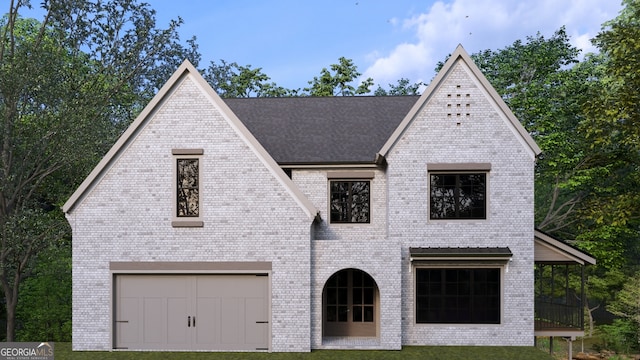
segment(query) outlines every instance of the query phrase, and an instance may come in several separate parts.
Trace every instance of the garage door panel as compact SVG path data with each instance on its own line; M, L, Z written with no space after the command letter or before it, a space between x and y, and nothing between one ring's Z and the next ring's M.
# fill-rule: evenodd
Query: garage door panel
M196 334L196 338L195 340L197 349L212 349L217 347L220 342L220 298L216 297L198 297L196 306L197 312L197 320L195 330Z
M116 336L116 343L123 347L127 347L131 344L137 344L139 341L140 330L138 318L139 308L139 299L137 298L124 297L120 299L116 314L115 328Z
M220 327L225 330L221 334L221 343L226 345L239 343L243 340L242 337L243 318L241 316L240 308L244 308L240 303L243 299L234 297L230 298L227 297L222 300L222 305L221 320Z
M187 320L188 315L187 298L185 297L167 298L167 312L166 316L167 320L167 343L176 345L177 344L188 344L190 340L188 336L188 327L186 326L188 319Z
M268 339L268 325L265 301L261 296L260 298L249 298L245 299L245 342L254 345L255 347L266 346Z
M166 331L166 303L163 298L148 297L143 298L143 332L144 344L152 345L155 344L160 344L164 341L164 336L163 332Z
M213 350L251 350L268 348L269 317L268 308L268 276L242 275L121 275L116 277L116 306L115 347L126 347L130 349ZM118 323L119 319L127 322Z

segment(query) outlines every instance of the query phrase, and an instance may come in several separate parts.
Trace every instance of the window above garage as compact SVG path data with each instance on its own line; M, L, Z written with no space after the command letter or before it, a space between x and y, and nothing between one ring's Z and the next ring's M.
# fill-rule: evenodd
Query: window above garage
M175 181L174 186L174 212L172 224L173 227L203 227L203 222L201 216L201 158L204 152L203 149L173 149L172 153L174 157L174 177Z

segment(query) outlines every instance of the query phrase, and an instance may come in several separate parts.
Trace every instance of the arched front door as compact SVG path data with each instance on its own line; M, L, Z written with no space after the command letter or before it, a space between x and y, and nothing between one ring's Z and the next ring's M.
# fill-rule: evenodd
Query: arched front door
M378 317L378 288L373 278L363 271L356 269L346 269L333 274L325 285L323 293L323 330L324 336L364 336L371 337L376 336Z

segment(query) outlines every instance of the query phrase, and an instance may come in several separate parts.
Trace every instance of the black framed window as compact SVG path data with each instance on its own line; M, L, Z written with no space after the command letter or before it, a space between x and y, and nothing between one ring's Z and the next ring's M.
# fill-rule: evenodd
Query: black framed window
M496 324L500 324L501 304L500 268L416 268L416 323Z
M486 173L430 173L430 219L486 219Z
M199 217L199 159L195 158L189 158L185 159L177 159L177 217Z
M330 181L330 219L332 223L370 223L370 181Z

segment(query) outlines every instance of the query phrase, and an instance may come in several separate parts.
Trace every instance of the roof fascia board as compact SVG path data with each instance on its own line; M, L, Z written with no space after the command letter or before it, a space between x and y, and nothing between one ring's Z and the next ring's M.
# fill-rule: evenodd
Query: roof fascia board
M320 163L314 164L308 163L302 164L286 163L282 163L279 167L290 169L379 169L380 166L373 164L347 164L325 163Z
M386 157L391 149L401 137L422 107L429 102L435 92L448 76L453 67L458 61L462 61L470 71L472 76L479 81L483 88L506 117L524 142L530 149L534 157L540 154L541 150L524 128L506 104L472 60L468 53L464 49L462 45L458 45L454 52L425 90L424 92L391 136L383 146L379 152L380 156Z
M580 262L587 263L592 265L596 265L596 259L574 247L567 244L553 237L538 230L534 230L534 240L540 242L538 243L566 256L571 258L578 259L576 262Z
M87 191L92 187L111 165L143 126L155 111L158 105L186 76L190 75L196 84L207 96L212 103L220 109L223 116L228 123L240 136L272 174L286 189L303 210L310 220L316 219L318 211L308 198L302 193L249 131L246 127L217 94L189 61L185 60L124 133L63 206L64 213L70 212Z

